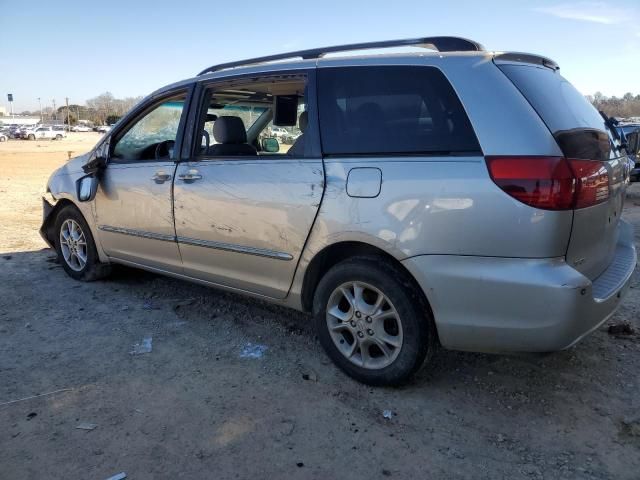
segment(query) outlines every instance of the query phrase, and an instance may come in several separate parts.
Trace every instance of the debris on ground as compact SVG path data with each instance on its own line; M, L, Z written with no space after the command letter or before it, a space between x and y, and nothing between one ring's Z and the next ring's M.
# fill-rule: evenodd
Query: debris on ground
M133 350L129 354L136 355L150 353L152 350L152 337L144 337L141 342L133 345Z
M64 388L66 389L62 389L54 391L26 397L6 402L0 404L0 406L10 405L11 404L16 403L41 397L56 394L62 392L70 391L73 389L71 388Z
M3 258L5 260L11 260L12 258L12 256L10 255L4 255Z
M383 414L383 417L387 419L391 419L396 414L391 410L384 410L382 414Z
M94 430L99 425L92 423L86 422L82 422L74 428L88 431Z
M28 421L36 417L37 415L37 413L35 412L31 412L27 415L27 419Z
M623 430L627 435L635 437L640 437L640 415L633 417L628 417L622 420Z
M126 478L127 476L125 472L121 472L105 479L106 480L122 480Z
M619 324L610 325L608 329L608 333L612 335L633 335L635 332L633 328L628 322L624 322Z
M189 298L175 303L173 307L174 311L178 311L180 308L192 305L197 300L194 298Z
M317 382L318 380L317 374L314 372L310 372L312 373L303 373L302 376L303 380L312 381Z
M262 358L268 348L267 346L258 344L246 343L242 349L240 355L241 358L251 358L255 359Z
M159 308L151 302L149 301L145 301L143 304L142 308L145 310L158 310Z
M299 462L295 465L298 465L296 466L300 468L304 467L304 463L303 462Z

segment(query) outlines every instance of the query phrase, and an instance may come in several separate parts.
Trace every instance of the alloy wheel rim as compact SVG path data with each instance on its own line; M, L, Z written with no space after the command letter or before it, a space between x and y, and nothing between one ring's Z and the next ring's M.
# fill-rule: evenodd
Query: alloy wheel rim
M87 260L87 244L85 236L79 224L75 221L71 219L67 219L62 223L60 230L60 244L63 257L67 265L73 270L77 272L81 271L86 266Z
M338 350L352 363L360 367L373 370L385 368L395 361L403 345L403 332L401 319L396 309L386 295L376 287L363 282L353 281L338 286L330 295L326 311L326 321L331 338Z

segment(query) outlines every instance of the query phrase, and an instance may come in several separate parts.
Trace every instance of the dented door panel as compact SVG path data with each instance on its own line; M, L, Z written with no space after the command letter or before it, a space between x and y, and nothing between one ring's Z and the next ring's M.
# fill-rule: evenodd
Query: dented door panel
M174 229L171 196L171 179L158 183L152 179L160 171L172 177L176 166L173 162L142 162L135 164L110 164L106 169L101 179L95 200L96 220L101 242L106 254L113 257L179 273L182 269Z
M322 160L264 159L241 160L231 158L182 163L178 166L174 188L176 231L185 274L222 285L276 298L284 298L289 290L296 267L322 198L324 179ZM200 178L187 180L179 178L189 174Z

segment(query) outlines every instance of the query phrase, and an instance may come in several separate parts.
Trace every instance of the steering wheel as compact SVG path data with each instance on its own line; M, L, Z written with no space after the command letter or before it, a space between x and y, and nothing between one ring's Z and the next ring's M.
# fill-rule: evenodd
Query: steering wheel
M167 140L157 144L155 150L155 159L158 160L171 158L175 144L175 141L171 140Z

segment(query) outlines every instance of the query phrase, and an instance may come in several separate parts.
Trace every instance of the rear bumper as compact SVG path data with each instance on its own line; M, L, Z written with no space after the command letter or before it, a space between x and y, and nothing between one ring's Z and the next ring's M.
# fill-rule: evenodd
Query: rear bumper
M571 346L596 329L614 313L627 292L637 260L632 226L621 220L619 240L615 257L605 272L593 282L568 265L563 258L551 259L528 259L433 255L412 257L403 262L422 287L432 307L440 341L445 348L484 352L543 352L561 350Z

